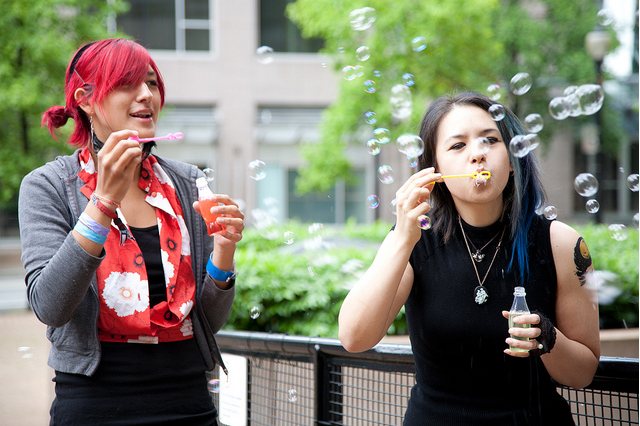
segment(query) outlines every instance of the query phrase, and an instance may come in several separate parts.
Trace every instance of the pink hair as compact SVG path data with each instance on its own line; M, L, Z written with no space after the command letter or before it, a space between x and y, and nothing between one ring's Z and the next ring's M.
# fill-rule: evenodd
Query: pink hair
M164 104L165 87L159 69L145 48L136 42L125 39L107 39L86 44L77 51L66 72L65 97L66 106L53 106L43 113L42 126L47 126L51 134L56 138L56 129L65 125L69 117L75 121L75 128L68 141L69 144L79 147L84 147L88 142L91 135L91 130L89 117L78 105L88 99L91 106L97 105L102 111L101 102L105 96L114 90L126 85L137 85L142 83L146 77L149 65L156 72L161 101L161 108ZM78 88L84 88L87 92L77 102L73 96Z

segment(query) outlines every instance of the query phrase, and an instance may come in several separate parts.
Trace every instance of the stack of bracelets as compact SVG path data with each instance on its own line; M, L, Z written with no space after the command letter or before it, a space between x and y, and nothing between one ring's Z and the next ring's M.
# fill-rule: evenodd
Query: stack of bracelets
M110 229L102 225L96 221L83 211L80 217L74 228L79 234L93 242L104 246L104 244L110 231ZM91 200L97 208L111 219L118 219L117 213L105 206L102 201L120 208L120 204L93 193L91 196Z

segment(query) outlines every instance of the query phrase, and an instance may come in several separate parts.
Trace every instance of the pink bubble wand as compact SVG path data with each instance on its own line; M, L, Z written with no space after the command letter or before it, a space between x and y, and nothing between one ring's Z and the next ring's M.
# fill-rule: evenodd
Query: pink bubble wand
M152 141L163 140L178 140L183 139L184 135L180 132L175 132L177 133L169 133L168 135L159 137L145 138L140 138L137 136L130 137L129 139L134 140L138 141L136 142L144 143Z

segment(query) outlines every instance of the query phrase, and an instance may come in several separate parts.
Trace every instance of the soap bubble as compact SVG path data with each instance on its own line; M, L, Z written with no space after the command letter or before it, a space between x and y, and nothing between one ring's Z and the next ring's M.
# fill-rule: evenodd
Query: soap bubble
M266 164L262 161L257 159L250 162L248 166L250 178L259 181L265 178L267 173L266 170Z
M556 97L551 100L549 104L549 112L552 117L557 120L563 120L570 116L570 105L565 96L561 97Z
M394 173L392 169L389 165L383 165L378 168L378 179L384 184L389 184L393 183L395 179L394 177Z
M431 222L429 216L425 215L421 215L417 217L418 222L418 225L421 229L426 230L430 229L431 226Z
M532 85L532 78L528 73L524 72L516 73L512 78L510 82L510 88L512 93L516 95L523 95L529 91Z
M543 213L546 219L551 220L556 219L557 217L557 210L555 206L548 206L544 209Z
M363 66L359 65L357 65L353 67L353 68L355 75L355 77L362 77L364 74L364 70Z
M611 25L613 21L613 19L611 15L607 9L602 9L598 11L597 16L597 21L599 25L605 27Z
M393 215L397 215L397 201L395 197L390 203L390 209Z
M373 72L374 76L380 78L378 77L382 77L382 72L378 70L374 70Z
M621 224L612 224L608 227L611 238L615 239L617 241L623 241L627 239L628 237L628 231L625 225Z
M210 393L219 393L220 388L220 384L219 379L213 379L209 381L207 386Z
M640 215L637 211L633 216L632 218L632 222L633 226L637 229L640 229L640 222L639 224L640 219Z
M215 173L213 169L209 168L206 168L202 170L205 176L206 181L209 182L213 182L215 179Z
M380 147L379 142L377 139L373 138L368 140L367 145L367 149L370 155L378 155L381 151Z
M427 45L427 42L425 37L419 36L414 38L411 42L411 49L416 52L420 52L426 49Z
M578 89L578 86L574 85L571 85L566 87L563 93L564 93L564 96L568 96L575 93Z
M487 94L489 98L495 101L497 101L502 97L502 93L501 88L499 84L490 84L487 88Z
M374 129L373 134L373 135L375 139L377 139L380 144L385 144L389 142L390 140L390 132L388 129L384 128L378 128Z
M578 117L583 114L582 106L581 106L579 97L577 93L573 93L565 96L565 100L568 106L569 110L569 116L574 117Z
M255 320L256 319L260 316L261 312L260 311L260 307L258 306L253 306L250 310L250 318Z
M282 240L284 244L289 245L293 244L295 240L295 236L293 232L291 231L286 231L283 233L283 237Z
M364 121L368 124L373 124L377 123L376 113L372 111L367 111L364 115Z
M591 290L597 292L597 297L599 305L611 305L619 295L623 292L621 279L616 274L610 271L599 270L588 271L585 277L585 286Z
M487 154L491 146L490 142L487 138L483 137L479 137L473 140L471 145L472 151L472 155L483 155Z
M588 213L594 214L599 211L600 206L599 205L598 201L594 199L590 199L586 202L585 207Z
M419 157L424 151L424 143L422 139L417 135L409 133L405 133L397 138L398 150L402 153L409 157Z
M528 130L532 133L538 133L542 130L544 126L544 122L542 116L536 113L531 113L525 117L524 122Z
M343 76L345 80L350 81L354 80L356 77L356 71L354 67L349 65L343 68L342 73L343 71Z
M323 224L319 222L315 222L315 223L310 224L307 229L308 236L311 237L316 237L318 236L323 237L324 235L324 228Z
M372 194L367 197L367 205L370 209L374 209L378 207L379 205L379 199L376 195Z
M274 50L272 47L268 46L261 46L256 49L257 59L257 61L262 64L268 64L272 62L273 62L273 54Z
M627 177L627 178L626 182L629 189L634 192L638 192L639 190L639 175L637 174L632 174Z
M399 120L402 120L410 116L412 111L413 106L411 94L409 88L403 84L398 84L391 87L390 104L390 111L393 116Z
M369 29L376 19L376 12L374 8L368 7L364 7L362 8L353 10L350 14L349 17L351 28L356 31L364 31Z
M364 83L363 82L365 92L370 93L375 93L376 91L376 85L375 81L371 80L365 80Z
M509 144L509 149L511 153L514 157L521 158L525 156L529 153L529 147L526 139L524 135L515 135L511 140Z
M404 73L402 76L402 78L403 84L409 87L413 86L415 84L414 75L410 73Z
M596 84L586 84L581 86L580 86L576 92L576 96L578 97L582 114L587 115L592 115L601 109L604 101L604 92L601 86Z
M489 107L488 111L492 117L493 121L499 121L503 119L505 117L506 113L504 108L503 105L499 104L494 104Z
M370 48L364 45L359 47L356 51L356 55L355 56L357 60L361 61L365 61L369 59L370 57Z
M598 189L598 182L596 178L592 174L588 173L580 173L574 180L574 187L578 194L584 197L591 197L597 193Z
M530 133L530 134L525 135L526 144L527 144L529 152L533 151L535 149L539 146L540 142L538 135L534 133Z
M407 160L408 158L410 168L416 168L418 165L418 158L414 157L407 157Z
M296 390L294 389L290 389L288 392L288 398L289 402L294 403L296 403L298 399L298 395Z

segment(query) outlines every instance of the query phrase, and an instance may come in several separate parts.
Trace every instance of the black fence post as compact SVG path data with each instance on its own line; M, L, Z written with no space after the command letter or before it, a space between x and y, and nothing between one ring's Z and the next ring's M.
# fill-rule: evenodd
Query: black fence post
M329 426L342 425L342 395L341 386L342 376L338 370L338 374L331 375L332 366L331 356L323 353L319 344L314 345L315 395L315 424L319 426Z

